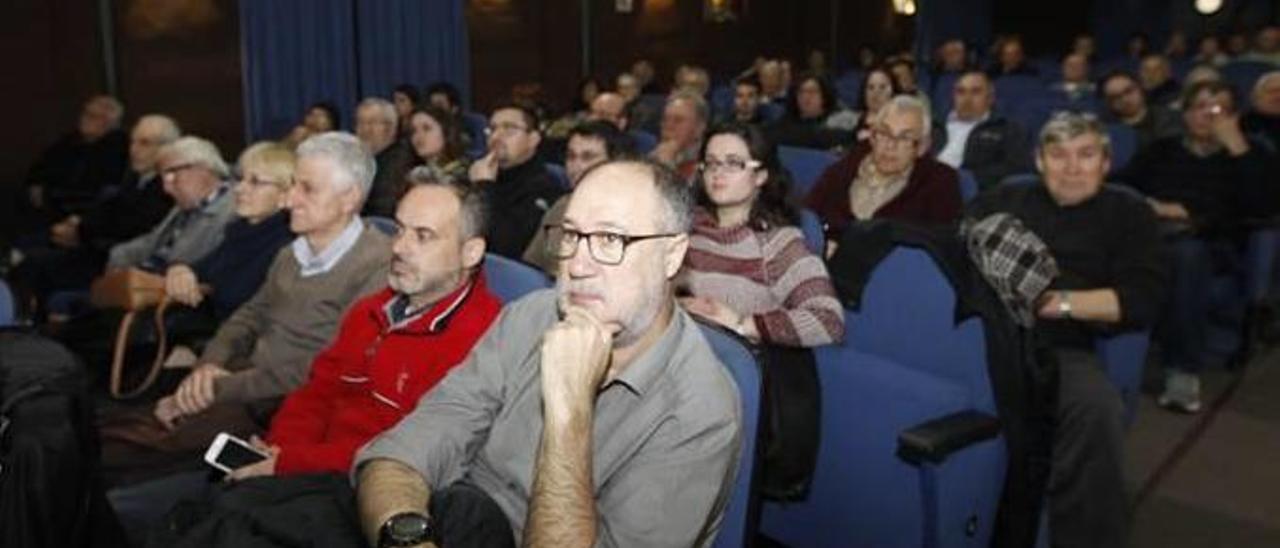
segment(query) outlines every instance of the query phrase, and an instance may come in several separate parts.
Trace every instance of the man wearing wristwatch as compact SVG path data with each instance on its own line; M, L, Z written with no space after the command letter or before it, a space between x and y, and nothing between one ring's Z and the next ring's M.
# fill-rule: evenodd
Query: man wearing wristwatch
M649 160L612 160L588 169L576 186L563 217L548 236L559 264L556 290L540 290L510 304L461 365L419 401L414 411L359 451L354 466L360 522L367 541L378 546L413 546L429 542L445 546L708 546L715 538L735 474L741 425L737 387L686 312L676 305L673 280L684 260L691 221L691 189L670 170Z
M980 219L997 212L1011 213L1046 243L1061 272L1038 302L1035 332L1038 342L1051 348L1059 362L1060 374L1049 495L1050 528L1053 546L1121 547L1127 545L1128 500L1125 494L1123 403L1098 360L1094 346L1096 337L1152 326L1160 313L1168 275L1155 216L1142 198L1132 191L1102 184L1110 165L1110 147L1105 130L1091 115L1059 114L1041 131L1036 160L1044 185L1006 185L985 191L970 208L969 215Z

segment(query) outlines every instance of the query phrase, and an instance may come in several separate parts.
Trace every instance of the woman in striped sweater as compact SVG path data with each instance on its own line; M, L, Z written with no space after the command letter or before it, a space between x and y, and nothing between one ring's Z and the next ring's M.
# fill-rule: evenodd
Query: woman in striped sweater
M823 261L807 249L801 231L796 227L797 211L787 200L789 185L774 148L757 127L732 122L712 130L703 145L697 191L698 205L680 285L690 296L680 299L689 312L726 327L751 340L769 344L792 347L813 347L841 341L844 332L843 313Z

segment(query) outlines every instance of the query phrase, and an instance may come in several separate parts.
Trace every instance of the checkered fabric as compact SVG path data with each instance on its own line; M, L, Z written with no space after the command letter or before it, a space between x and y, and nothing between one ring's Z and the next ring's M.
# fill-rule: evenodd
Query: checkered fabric
M1007 213L996 213L979 220L967 219L961 225L961 235L965 240L970 257L987 283L994 288L1005 306L1018 324L1028 328L1034 326L1037 301L1059 273L1058 265L1045 243L1018 219Z

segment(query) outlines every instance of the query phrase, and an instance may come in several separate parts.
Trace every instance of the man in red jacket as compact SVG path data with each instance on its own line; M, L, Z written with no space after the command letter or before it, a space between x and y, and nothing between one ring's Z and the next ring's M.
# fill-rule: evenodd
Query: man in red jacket
M229 479L317 472L346 473L357 449L414 409L419 398L459 364L497 316L501 305L485 284L481 266L485 251L485 210L482 195L467 184L450 180L428 168L418 168L408 175L409 189L398 205L387 288L359 300L347 311L334 342L314 358L308 382L288 397L273 419L266 441L252 440L272 457L233 471ZM107 493L129 535L137 540L178 500L209 493L203 471L172 476Z
M270 459L232 471L231 480L262 475L348 471L356 449L412 411L419 398L459 363L496 317L501 305L485 285L480 269L485 249L482 203L479 193L464 185L440 182L425 169L409 174L410 189L398 205L388 288L359 300L346 314L336 340L314 360L308 382L289 396L274 417L265 443L254 438L254 443L272 455Z

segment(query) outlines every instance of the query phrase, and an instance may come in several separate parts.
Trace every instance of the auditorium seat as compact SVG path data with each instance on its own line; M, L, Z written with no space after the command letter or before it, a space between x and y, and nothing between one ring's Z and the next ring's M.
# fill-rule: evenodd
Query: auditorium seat
M808 194L817 180L827 168L838 160L837 156L827 151L800 147L781 145L778 149L779 160L782 165L791 175L793 186L792 192L794 196L802 198Z
M740 452L734 487L726 508L720 530L714 544L714 548L740 548L750 545L757 529L759 517L759 500L755 487L758 470L757 463L759 452L758 440L762 425L759 419L762 407L763 388L760 366L752 349L739 338L718 327L699 322L700 329L716 356L727 368L736 382L742 406Z
M518 261L488 252L483 263L483 268L486 278L488 289L495 294L502 303L509 303L533 291L551 286L550 280L542 271Z

